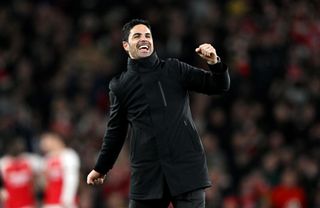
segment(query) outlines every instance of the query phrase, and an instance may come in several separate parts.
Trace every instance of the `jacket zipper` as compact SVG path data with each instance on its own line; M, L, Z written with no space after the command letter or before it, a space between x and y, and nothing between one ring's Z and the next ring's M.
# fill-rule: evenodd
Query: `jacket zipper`
M163 102L165 107L167 107L167 103L164 92L162 86L161 82L159 80L158 82L159 88L161 93Z

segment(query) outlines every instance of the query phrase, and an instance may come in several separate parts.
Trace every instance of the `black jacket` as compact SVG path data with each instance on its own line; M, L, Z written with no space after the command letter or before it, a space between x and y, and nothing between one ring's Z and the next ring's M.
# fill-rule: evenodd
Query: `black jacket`
M137 60L128 59L127 71L112 79L109 86L110 90L110 117L100 153L94 169L100 173L107 173L112 167L123 145L129 124L131 128L130 149L131 171L131 182L130 199L154 199L162 197L164 182L165 180L172 195L176 195L193 190L210 186L204 151L191 114L189 103L189 91L194 91L210 95L228 91L230 81L226 65L219 63L209 66L210 72L194 67L175 59L160 60L154 52L150 57Z

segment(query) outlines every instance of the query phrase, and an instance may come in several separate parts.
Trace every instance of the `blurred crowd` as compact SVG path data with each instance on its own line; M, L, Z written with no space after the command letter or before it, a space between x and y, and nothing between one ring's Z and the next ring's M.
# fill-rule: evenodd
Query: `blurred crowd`
M0 151L3 156L6 142L16 135L23 136L28 152L40 154L39 135L48 130L59 133L65 138L65 142L79 154L81 162L79 193L79 207L108 208L119 208L127 206L130 170L127 144L123 149L115 166L108 176L108 181L104 186L92 187L85 184L86 175L93 168L102 140L108 118L108 83L113 75L126 69L126 56L121 45L121 30L123 23L133 18L143 18L150 21L157 54L162 58L175 57L192 65L206 68L206 64L194 53L195 47L204 42L212 43L221 59L230 66L231 90L224 95L211 97L191 93L191 102L193 115L202 137L213 187L207 190L207 208L242 208L262 207L289 208L320 207L320 73L320 0L278 0L189 0L157 0L153 1L133 0L114 1L108 0L24 0L13 0L0 2Z

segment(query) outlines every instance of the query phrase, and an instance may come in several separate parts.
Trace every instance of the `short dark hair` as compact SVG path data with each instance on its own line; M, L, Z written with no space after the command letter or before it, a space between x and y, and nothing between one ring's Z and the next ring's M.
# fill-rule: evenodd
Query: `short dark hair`
M148 21L147 20L139 19L132 19L132 20L128 22L125 24L124 25L122 29L122 40L124 41L128 41L128 36L129 38L130 31L133 27L137 25L142 24L146 26L151 30L151 27Z
M25 142L23 138L17 135L14 135L10 140L6 141L5 145L6 149L6 154L13 156L17 156L23 152L25 151L26 146Z

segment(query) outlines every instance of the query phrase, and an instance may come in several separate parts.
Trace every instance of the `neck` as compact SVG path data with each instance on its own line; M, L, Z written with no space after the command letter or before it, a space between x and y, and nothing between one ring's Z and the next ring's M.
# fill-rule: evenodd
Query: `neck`
M154 51L150 56L138 59L134 59L128 58L128 65L127 63L128 69L132 69L136 71L143 72L147 72L155 70L160 62L158 57L156 53Z

